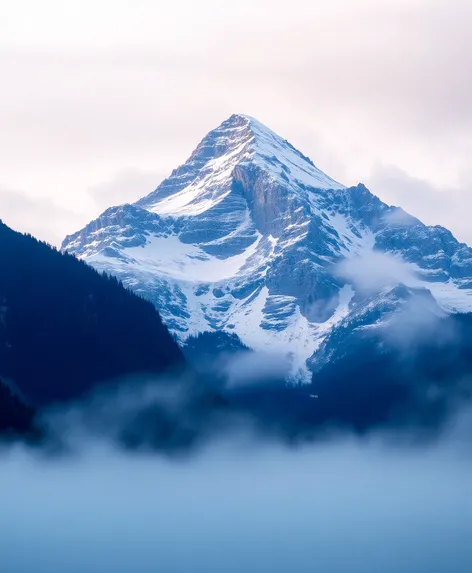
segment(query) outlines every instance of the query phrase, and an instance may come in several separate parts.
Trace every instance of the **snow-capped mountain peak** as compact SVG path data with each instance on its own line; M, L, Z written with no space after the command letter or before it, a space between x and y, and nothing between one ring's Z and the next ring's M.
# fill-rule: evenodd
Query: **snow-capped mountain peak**
M229 188L234 171L237 167L251 164L261 169L269 177L281 184L289 184L295 188L301 186L314 186L320 189L340 189L345 188L319 170L311 161L278 135L253 118L243 115L233 115L205 137L187 162L179 168L151 194L136 203L147 209L162 215L185 216L197 215L213 207L229 193Z
M472 250L460 243L445 229L427 226L397 208L387 206L362 185L346 188L325 174L291 144L251 117L234 114L203 139L189 159L148 195L134 204L110 208L102 216L64 241L63 248L83 258L97 268L115 274L132 289L153 301L172 332L181 342L197 333L221 331L237 335L247 347L290 354L293 376L308 380L307 359L314 365L317 351L328 337L362 318L362 327L393 312L395 305L384 301L398 298L398 282L411 289L427 289L441 309L450 313L472 310Z

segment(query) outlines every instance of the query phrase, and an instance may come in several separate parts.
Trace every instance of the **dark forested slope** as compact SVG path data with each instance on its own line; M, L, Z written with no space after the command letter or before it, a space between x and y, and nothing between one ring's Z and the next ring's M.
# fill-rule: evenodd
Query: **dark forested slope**
M0 222L0 377L13 381L27 400L35 404L42 404L57 400L74 398L91 389L95 383L134 373L144 372L159 373L183 363L183 357L177 345L167 331L153 305L124 288L115 278L100 274L71 255L64 254L30 236L15 232Z
M28 406L17 396L11 390L7 385L0 380L0 434L27 434L31 431L34 415L34 410Z

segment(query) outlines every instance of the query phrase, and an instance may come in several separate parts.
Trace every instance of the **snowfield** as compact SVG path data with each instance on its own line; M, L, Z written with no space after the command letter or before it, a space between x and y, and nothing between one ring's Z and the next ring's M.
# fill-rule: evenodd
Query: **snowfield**
M337 329L349 327L351 316L367 304L381 307L386 295L400 283L415 291L427 289L443 312L472 312L472 250L441 227L428 227L398 208L385 205L362 185L348 189L325 174L292 145L256 120L245 115L234 115L204 138L187 162L178 168L149 195L134 204L112 208L76 234L66 238L62 248L77 255L95 267L118 276L127 286L151 300L174 335L181 341L200 332L224 330L238 335L242 342L253 349L286 354L290 358L293 380L310 381L311 375L307 365L328 335Z

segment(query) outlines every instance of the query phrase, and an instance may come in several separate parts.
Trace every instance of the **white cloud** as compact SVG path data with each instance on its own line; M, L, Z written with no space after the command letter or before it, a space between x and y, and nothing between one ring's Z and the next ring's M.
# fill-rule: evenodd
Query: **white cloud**
M426 343L445 344L453 341L458 335L453 322L444 320L447 316L446 312L442 311L432 296L427 292L418 292L405 304L399 312L394 313L385 326L383 333L386 340L404 353L405 357L409 357L418 345Z
M441 225L451 230L459 240L472 244L472 232L468 215L472 209L472 173L462 172L460 184L456 185L452 184L442 186L419 178L413 177L401 169L392 165L376 164L373 169L368 181L371 190L389 204L400 205L411 214L418 217L425 223L431 225ZM401 211L396 211L389 216L400 216ZM405 217L405 221L409 218Z
M401 208L395 208L387 211L383 217L383 221L388 225L403 227L409 227L417 225L420 221L405 211Z
M144 173L167 173L184 161L204 134L235 111L254 115L290 140L335 178L349 184L368 181L374 162L401 166L405 173L441 188L458 188L450 201L459 206L467 191L461 183L461 173L467 168L472 150L472 82L464 70L470 69L472 50L468 23L472 16L472 5L466 0L439 0L335 0L331 2L294 0L289 7L280 0L244 0L237 5L209 0L181 0L163 5L146 0L128 1L88 0L78 4L46 0L39 5L29 0L8 3L0 21L0 73L3 81L0 97L0 155L2 159L1 185L8 189L26 189L31 196L48 197L67 208L94 214L97 206L87 191L102 181L110 181L128 168ZM457 208L457 220L443 221L454 230L465 227L466 215ZM413 214L428 220L433 210L426 201ZM107 192L111 204L121 201L122 191L118 185L116 195Z
M414 280L415 276L414 272L411 266L400 258L390 254L377 251L367 251L361 255L350 259L345 259L337 265L336 270L338 276L353 284L356 289L364 293L370 293L377 292L388 287L393 287L399 284L406 284L410 283Z
M136 169L128 169L119 173L109 181L94 185L89 189L89 193L97 206L103 210L111 206L120 205L126 203L132 203L155 190L159 183L169 174L167 173L147 172L143 172Z
M286 356L269 352L253 352L243 351L228 356L222 361L221 370L227 381L227 388L232 389L240 387L256 386L277 381L283 381L289 372L290 368L290 362Z
M47 198L31 197L24 193L0 188L0 219L9 226L18 231L31 233L38 238L54 245L59 245L65 232L72 226L84 224L86 220L84 215L64 208Z

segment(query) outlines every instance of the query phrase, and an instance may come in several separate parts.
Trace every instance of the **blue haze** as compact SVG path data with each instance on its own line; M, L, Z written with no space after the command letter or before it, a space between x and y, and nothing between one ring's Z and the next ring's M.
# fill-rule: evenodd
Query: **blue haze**
M1 573L288 573L292 572L349 573L469 573L472 569L472 464L469 448L446 445L420 449L404 449L348 442L291 450L272 444L256 444L243 440L213 446L189 458L172 461L158 456L127 455L107 448L91 447L75 458L44 459L18 448L2 454L0 480L0 567Z

